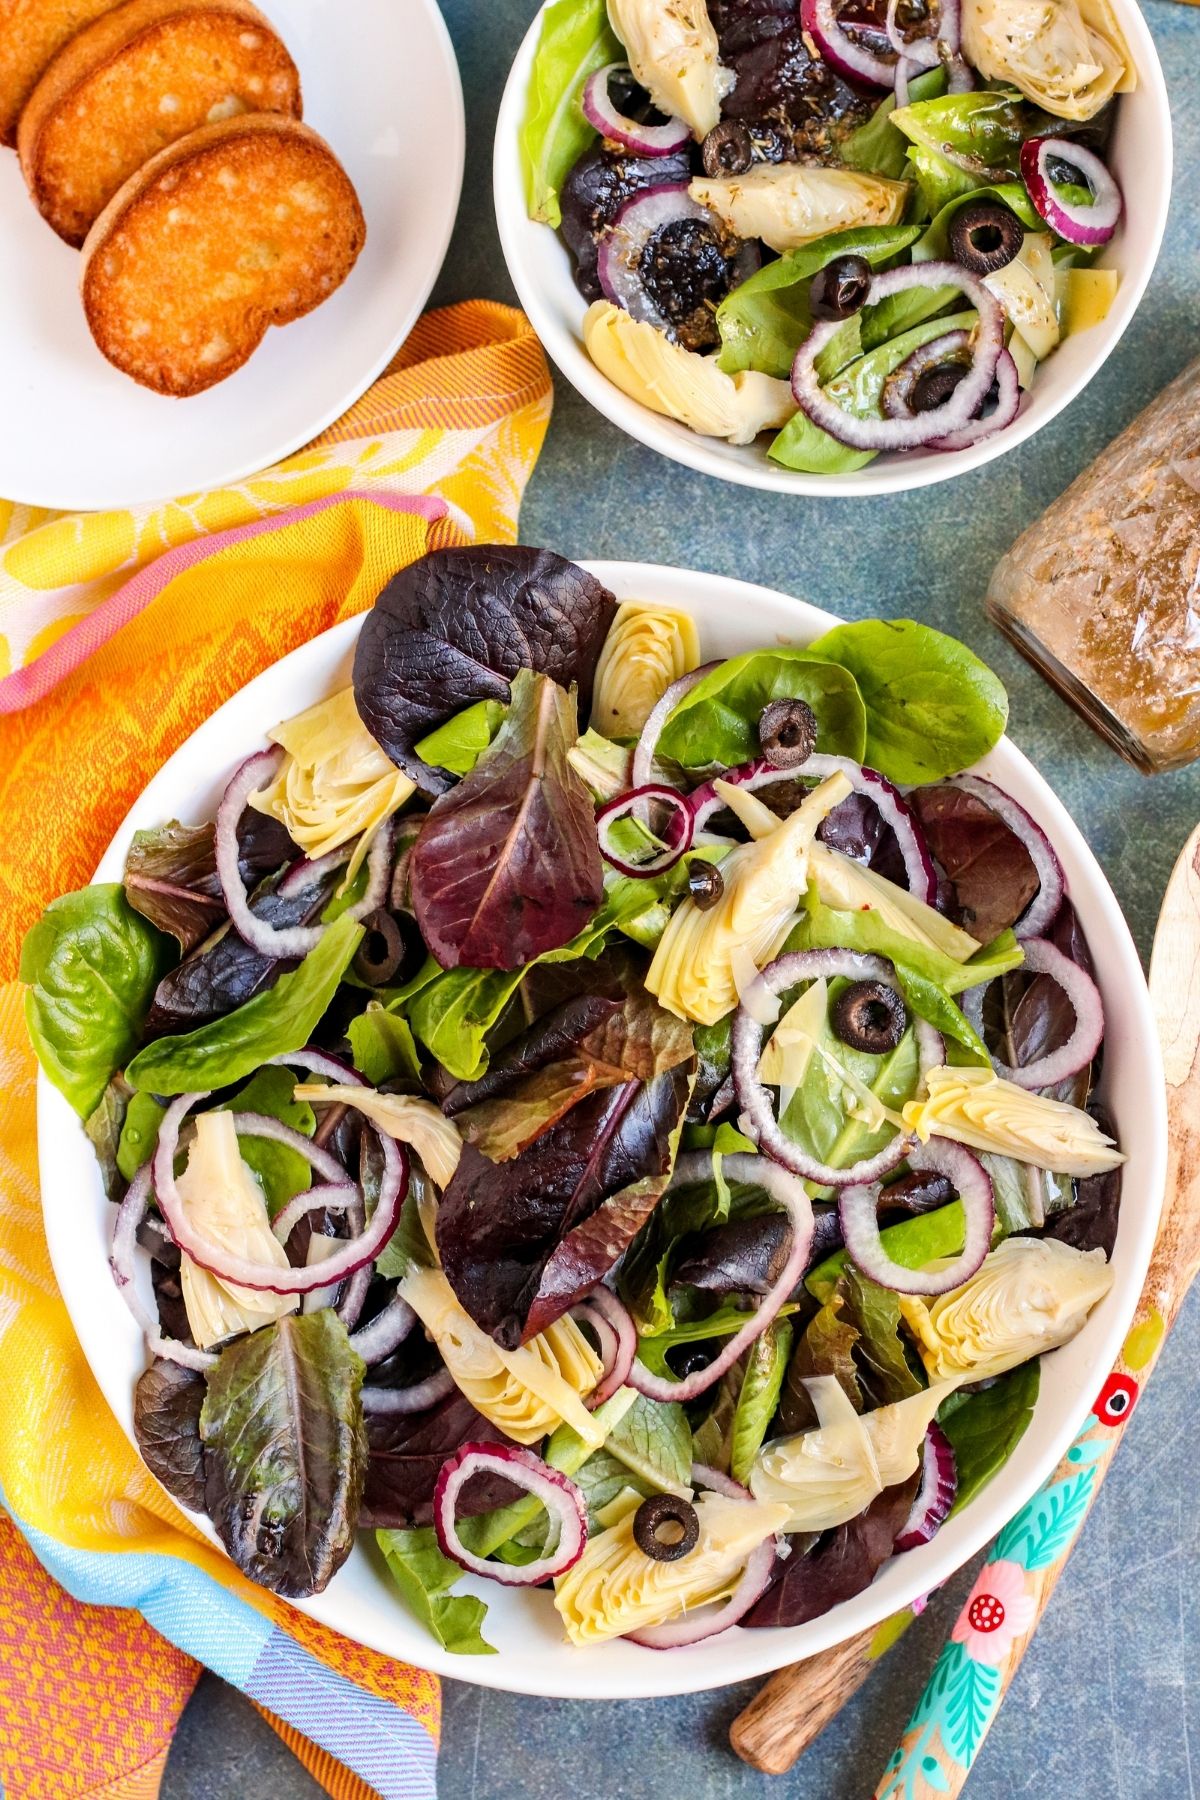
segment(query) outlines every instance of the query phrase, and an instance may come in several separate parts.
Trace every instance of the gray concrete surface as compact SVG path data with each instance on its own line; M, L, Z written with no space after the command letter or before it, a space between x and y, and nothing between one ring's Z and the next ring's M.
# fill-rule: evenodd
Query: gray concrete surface
M986 623L980 606L990 568L1016 535L1200 347L1200 9L1151 0L1146 9L1172 89L1178 170L1166 247L1137 319L1105 369L1063 417L1001 462L944 487L874 501L796 500L721 485L670 464L620 436L560 381L549 441L527 495L521 536L571 555L634 558L709 569L775 585L851 616L909 612L964 637L1002 673L1012 695L1012 734L1061 793L1099 854L1145 954L1170 864L1200 810L1200 769L1147 781L1126 768L1065 708ZM973 1800L1195 1800L1200 1769L1200 1607L1195 1587L1200 1514L1197 1498L1195 1368L1200 1356L1200 1299L1185 1310L1058 1592L971 1779ZM747 1769L727 1749L727 1725L750 1688L626 1705L530 1701L447 1682L441 1776L442 1800L766 1800L866 1800L918 1694L968 1578L943 1592L792 1776L774 1782ZM463 205L435 300L511 296L491 213L491 142L500 89L535 0L444 0L466 85L469 149ZM298 1800L321 1792L244 1700L206 1676L184 1717L163 1785L163 1800Z

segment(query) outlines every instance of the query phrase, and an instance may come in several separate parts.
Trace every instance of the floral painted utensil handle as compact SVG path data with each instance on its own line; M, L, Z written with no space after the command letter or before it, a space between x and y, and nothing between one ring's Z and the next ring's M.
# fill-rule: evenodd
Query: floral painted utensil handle
M1200 826L1189 839L1173 871L1158 924L1151 963L1150 988L1164 1059L1168 1100L1169 1141L1166 1198L1159 1233L1133 1324L1116 1363L1073 1443L1051 1478L999 1535L963 1607L898 1747L875 1791L875 1800L922 1800L959 1795L1081 1529L1135 1405L1200 1264Z

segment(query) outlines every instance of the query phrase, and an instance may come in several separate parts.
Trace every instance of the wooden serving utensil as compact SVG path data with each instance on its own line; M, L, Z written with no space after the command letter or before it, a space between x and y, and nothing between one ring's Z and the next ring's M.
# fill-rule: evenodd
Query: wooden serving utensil
M1175 864L1159 918L1151 962L1150 989L1164 1060L1168 1098L1168 1169L1163 1216L1141 1297L1120 1357L1069 1451L1048 1482L998 1537L876 1792L878 1800L958 1795L1073 1547L1139 1394L1200 1265L1200 826L1196 827ZM913 1616L908 1610L833 1650L777 1672L732 1724L730 1741L741 1758L768 1773L784 1773L851 1697Z

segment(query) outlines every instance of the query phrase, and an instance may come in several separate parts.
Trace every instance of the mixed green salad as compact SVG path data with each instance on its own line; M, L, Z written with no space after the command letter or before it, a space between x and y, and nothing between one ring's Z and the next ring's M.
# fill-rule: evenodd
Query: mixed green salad
M770 431L769 457L790 470L837 475L861 468L881 452L958 450L1011 426L1040 364L1067 334L1101 321L1118 289L1118 270L1093 266L1119 226L1123 199L1105 159L1120 93L1136 86L1136 70L1109 0L553 0L544 8L520 141L529 216L560 231L588 308L582 327L587 352L605 376L630 397L700 433L747 445Z
M961 644L910 620L873 620L708 663L689 613L613 593L549 550L487 546L434 552L393 577L362 622L350 685L280 724L230 773L214 820L171 821L133 835L122 878L53 901L23 946L28 1025L44 1071L84 1121L113 1207L111 1272L151 1352L134 1404L144 1460L177 1499L209 1517L240 1569L285 1596L319 1592L349 1554L358 1527L373 1528L401 1599L452 1652L486 1653L485 1602L460 1577L543 1587L574 1645L627 1637L654 1649L686 1646L727 1628L803 1623L867 1586L887 1558L928 1540L1001 1468L1031 1420L1043 1354L1071 1338L1110 1285L1123 1159L1096 1095L1105 1017L1055 848L1016 800L971 769L1001 737L1008 707L1000 681Z

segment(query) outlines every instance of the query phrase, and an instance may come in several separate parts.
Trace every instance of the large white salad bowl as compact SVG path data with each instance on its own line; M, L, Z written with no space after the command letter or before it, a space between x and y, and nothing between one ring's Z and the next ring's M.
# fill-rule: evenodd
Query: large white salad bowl
M1045 1359L1034 1421L1001 1474L922 1548L891 1560L870 1589L802 1628L733 1631L686 1649L663 1653L622 1641L581 1650L566 1643L549 1595L465 1579L489 1604L484 1634L499 1653L465 1659L443 1651L407 1611L368 1532L324 1594L299 1604L302 1610L379 1652L487 1686L561 1698L640 1698L700 1690L760 1674L834 1646L942 1583L987 1542L1053 1469L1093 1400L1128 1330L1155 1237L1164 1181L1166 1133L1164 1077L1145 982L1131 936L1104 876L1067 811L1021 752L1005 738L981 767L1029 809L1055 845L1092 950L1107 1017L1103 1089L1128 1157L1112 1288L1074 1341ZM88 1362L118 1421L133 1441L133 1387L147 1360L142 1338L111 1279L107 1264L112 1217L91 1145L67 1103L42 1075L37 1099L43 1209L55 1273ZM276 721L298 712L347 682L360 621L350 620L294 651L219 708L170 758L134 805L96 870L96 880L119 880L133 831L171 819L211 819L230 772ZM804 644L836 622L829 614L777 592L712 575L631 563L585 564L621 598L644 598L689 608L698 622L705 659L778 643ZM209 1521L196 1517L197 1526L212 1538Z
M899 492L944 481L1001 457L1046 425L1081 392L1111 354L1132 319L1152 273L1166 226L1172 175L1172 135L1167 91L1157 51L1136 0L1111 0L1138 71L1137 90L1121 97L1108 159L1126 200L1122 222L1099 262L1120 271L1119 291L1104 322L1063 342L1041 366L1016 422L994 436L955 452L920 451L882 456L856 472L839 475L806 474L786 469L766 456L769 434L744 447L701 435L629 398L600 372L583 346L582 323L586 306L574 283L569 254L554 230L527 217L518 138L541 25L541 13L534 19L513 64L499 111L493 163L494 202L504 256L518 296L545 348L567 379L601 414L631 438L694 470L742 485L793 495L862 496Z

